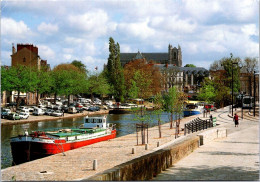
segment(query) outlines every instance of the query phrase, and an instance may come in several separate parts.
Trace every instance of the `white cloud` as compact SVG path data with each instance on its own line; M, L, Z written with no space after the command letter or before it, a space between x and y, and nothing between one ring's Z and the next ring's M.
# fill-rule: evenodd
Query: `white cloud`
M20 21L18 22L11 18L2 18L1 21L1 34L4 36L15 38L18 38L23 39L27 37L31 32L30 28L22 21Z
M86 13L84 14L73 14L68 16L68 21L69 25L72 29L81 31L85 33L86 35L91 34L91 36L98 37L102 35L105 35L107 31L108 16L106 12L103 10L97 9L99 10L94 10Z
M148 26L148 24L149 20L146 20L142 22L130 23L120 23L118 26L118 31L121 32L122 36L128 36L129 38L133 37L137 37L141 39L145 39L149 38L149 37L154 35L156 31Z
M39 52L39 56L40 54L41 59L48 59L46 60L50 59L54 59L55 57L55 52L49 47L45 45L37 45Z
M256 37L259 33L259 31L255 24L247 24L241 27L241 31L247 35L250 35L248 36L252 35L256 35Z
M54 33L58 32L59 28L58 25L49 23L42 22L44 23L42 23L37 27L38 31L45 34L50 35Z

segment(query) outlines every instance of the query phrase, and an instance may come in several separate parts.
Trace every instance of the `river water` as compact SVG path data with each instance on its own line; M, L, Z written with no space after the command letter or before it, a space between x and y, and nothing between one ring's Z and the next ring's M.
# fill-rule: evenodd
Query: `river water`
M84 117L76 117L78 118L59 119L50 121L36 122L23 124L13 125L1 126L1 169L6 168L11 166L12 164L12 158L10 142L10 138L16 136L20 134L24 134L24 130L27 129L30 133L30 131L50 129L53 128L77 127L83 123ZM107 116L107 122L116 124L117 133L117 137L123 136L129 134L134 133L136 130L135 124L139 122L134 120L135 115L131 114L110 114L108 115ZM149 126L149 127L156 126L157 124L157 120L156 116L152 116L152 118L150 122L148 122ZM161 119L164 123L169 121L169 116L166 112L161 115Z

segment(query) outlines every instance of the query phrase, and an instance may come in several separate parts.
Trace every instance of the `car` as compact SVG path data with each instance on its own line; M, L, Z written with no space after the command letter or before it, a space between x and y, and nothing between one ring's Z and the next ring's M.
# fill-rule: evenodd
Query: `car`
M81 108L76 107L77 113L83 113L84 110L85 109Z
M51 109L47 109L44 114L47 115L53 115L51 114L55 111Z
M14 120L20 120L20 117L18 113L10 113L9 115L8 113L7 119Z
M8 103L7 106L16 106L18 104L15 102L10 102L12 103Z
M100 109L100 107L96 106L92 106L88 108L88 111L94 112L95 111L99 111Z
M21 112L19 113L20 119L28 119L29 118L29 114L24 112Z
M1 117L2 119L7 118L8 114L12 113L11 112L11 110L9 109L2 109L1 113Z
M33 115L38 115L36 116L42 115L46 112L43 111L45 110L41 108L34 108Z
M63 116L63 112L59 110L57 110L53 112L52 115L53 116L57 116L58 117Z
M74 107L69 107L68 109L68 113L75 114L73 113L77 113L77 109Z

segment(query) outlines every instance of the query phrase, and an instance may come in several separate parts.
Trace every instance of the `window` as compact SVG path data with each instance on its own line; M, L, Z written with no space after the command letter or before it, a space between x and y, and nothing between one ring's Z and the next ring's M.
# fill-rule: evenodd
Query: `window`
M23 61L24 62L26 62L26 58L24 56Z
M177 57L177 55L175 51L174 53L174 59L178 58Z

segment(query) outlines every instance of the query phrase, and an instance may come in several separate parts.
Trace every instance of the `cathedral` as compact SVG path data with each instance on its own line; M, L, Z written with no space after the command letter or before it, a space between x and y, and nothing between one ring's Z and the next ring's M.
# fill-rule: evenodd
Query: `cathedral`
M178 44L178 48L174 47L171 47L173 46L169 44L168 48L168 52L162 53L142 53L138 51L137 53L122 53L120 54L120 58L122 66L123 66L127 63L133 60L142 59L146 60L148 63L151 62L155 63L156 64L169 64L174 65L178 67L182 67L182 55L181 48Z

